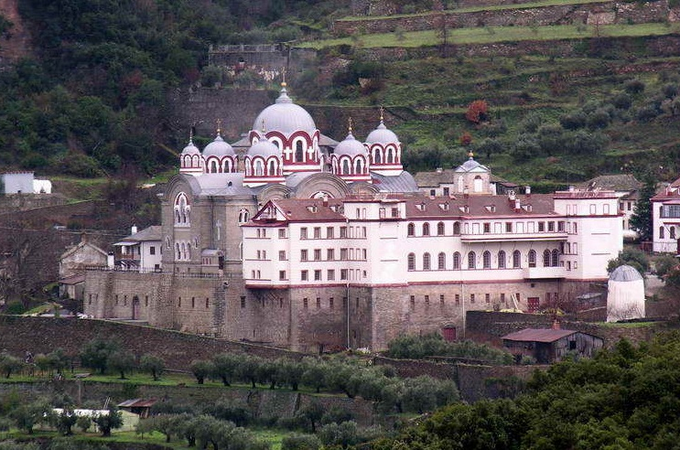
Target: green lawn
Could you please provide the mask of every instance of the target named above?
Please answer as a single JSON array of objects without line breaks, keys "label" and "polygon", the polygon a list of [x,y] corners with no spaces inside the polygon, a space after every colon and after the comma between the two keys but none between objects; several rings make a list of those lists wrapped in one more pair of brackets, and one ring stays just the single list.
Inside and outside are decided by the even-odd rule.
[{"label": "green lawn", "polygon": [[[446,10],[445,13],[449,14],[485,11],[541,8],[551,6],[588,4],[609,2],[611,0],[547,0],[535,2],[506,5],[488,5],[454,9]],[[386,19],[396,17],[415,17],[431,15],[439,13],[429,11],[425,12],[408,14],[401,14],[389,16],[351,16],[340,19],[337,21],[366,21],[378,19]]]},{"label": "green lawn", "polygon": [[[493,27],[450,29],[448,35],[449,44],[486,44],[506,42],[579,39],[595,37],[595,27],[589,26],[584,28],[571,25],[557,25],[538,27]],[[413,32],[404,32],[402,39],[395,33],[369,34],[344,38],[330,39],[301,43],[297,47],[318,49],[342,45],[355,45],[365,48],[385,48],[396,47],[413,48],[438,45],[441,41],[436,30],[426,30]],[[648,23],[632,25],[607,25],[599,27],[599,36],[606,37],[632,37],[669,35],[680,32],[680,25],[676,24]]]}]

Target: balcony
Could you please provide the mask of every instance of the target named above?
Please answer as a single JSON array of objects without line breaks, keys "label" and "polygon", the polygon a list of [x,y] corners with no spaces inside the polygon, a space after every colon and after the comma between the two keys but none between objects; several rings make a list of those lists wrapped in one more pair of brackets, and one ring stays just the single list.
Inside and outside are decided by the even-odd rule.
[{"label": "balcony", "polygon": [[564,267],[528,267],[523,269],[523,275],[524,279],[557,279],[566,277],[566,272]]},{"label": "balcony", "polygon": [[568,236],[567,232],[536,232],[532,233],[480,233],[476,234],[470,233],[461,233],[461,241],[466,243],[481,242],[497,242],[520,241],[566,241]]}]

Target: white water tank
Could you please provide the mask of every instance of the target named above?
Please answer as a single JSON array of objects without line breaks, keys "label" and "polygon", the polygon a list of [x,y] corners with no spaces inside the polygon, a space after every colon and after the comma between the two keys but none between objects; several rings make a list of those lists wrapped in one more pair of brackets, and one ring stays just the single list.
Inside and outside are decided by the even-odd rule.
[{"label": "white water tank", "polygon": [[622,320],[636,319],[645,317],[645,296],[644,281],[642,276],[634,267],[627,265],[622,265],[617,268],[611,273],[608,283],[607,314],[607,322],[614,322]]}]

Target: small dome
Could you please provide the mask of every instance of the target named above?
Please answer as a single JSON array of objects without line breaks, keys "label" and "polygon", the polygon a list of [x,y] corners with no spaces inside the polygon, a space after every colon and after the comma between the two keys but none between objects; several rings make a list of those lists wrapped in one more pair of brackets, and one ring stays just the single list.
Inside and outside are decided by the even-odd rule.
[{"label": "small dome", "polygon": [[365,147],[362,143],[355,139],[351,132],[350,132],[345,139],[338,144],[335,149],[334,154],[338,156],[345,155],[353,156],[358,155],[366,155],[367,151]]},{"label": "small dome", "polygon": [[611,274],[609,278],[610,281],[627,282],[635,281],[644,279],[642,276],[634,267],[627,265],[623,265],[616,268]]},{"label": "small dome", "polygon": [[489,172],[489,169],[485,166],[476,161],[470,153],[469,159],[464,163],[456,168],[454,172],[475,172],[480,173],[485,172]]},{"label": "small dome", "polygon": [[192,139],[191,138],[188,144],[183,150],[180,155],[200,155],[200,151],[194,144]]},{"label": "small dome", "polygon": [[263,156],[265,159],[271,156],[280,156],[281,152],[278,147],[267,139],[264,138],[251,146],[247,152],[247,156],[251,157],[258,156]]},{"label": "small dome", "polygon": [[259,130],[264,124],[269,131],[277,131],[289,135],[296,131],[304,131],[311,135],[317,130],[315,123],[310,114],[304,109],[292,101],[284,87],[281,91],[281,93],[274,104],[267,107],[256,118],[253,125],[252,130]]},{"label": "small dome", "polygon": [[204,148],[203,153],[204,157],[212,156],[216,156],[220,157],[225,156],[234,156],[235,153],[231,145],[224,141],[218,131],[217,136],[214,141],[209,144]]},{"label": "small dome", "polygon": [[386,127],[381,119],[379,126],[369,134],[365,142],[370,145],[376,143],[382,144],[397,143],[399,142],[397,135]]}]

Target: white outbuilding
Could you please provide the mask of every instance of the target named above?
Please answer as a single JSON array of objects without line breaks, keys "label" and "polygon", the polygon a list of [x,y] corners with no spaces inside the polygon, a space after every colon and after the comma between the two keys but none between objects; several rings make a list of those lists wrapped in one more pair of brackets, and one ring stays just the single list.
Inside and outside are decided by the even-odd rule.
[{"label": "white outbuilding", "polygon": [[645,318],[645,298],[644,281],[642,275],[634,268],[628,265],[622,265],[615,269],[611,274],[608,281],[607,316],[607,322],[613,322],[624,320],[641,318]]}]

